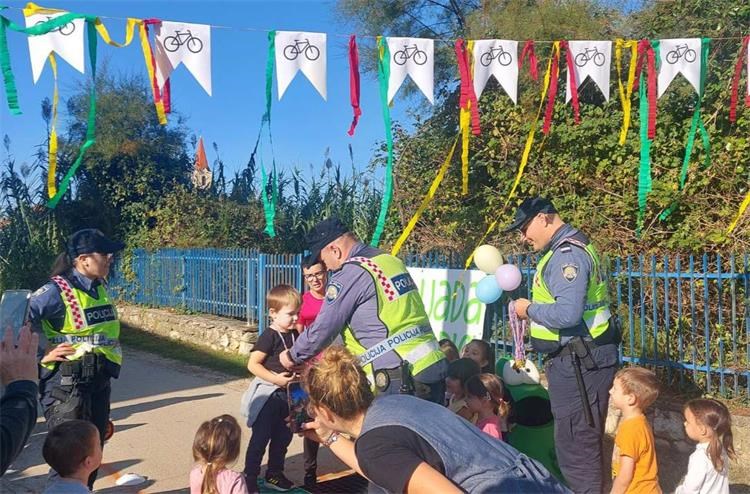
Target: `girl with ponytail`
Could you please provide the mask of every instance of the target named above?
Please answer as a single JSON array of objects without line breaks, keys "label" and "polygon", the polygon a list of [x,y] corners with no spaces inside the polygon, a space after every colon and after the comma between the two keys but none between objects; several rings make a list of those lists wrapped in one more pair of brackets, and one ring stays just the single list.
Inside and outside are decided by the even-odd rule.
[{"label": "girl with ponytail", "polygon": [[322,352],[318,361],[305,372],[303,383],[310,397],[309,410],[316,419],[304,425],[304,437],[320,442],[347,465],[387,492],[409,493],[430,491],[448,494],[464,492],[481,493],[499,492],[554,493],[568,492],[542,466],[501,441],[494,439],[443,406],[406,394],[381,395],[375,400],[370,385],[356,357],[340,346],[331,346]]},{"label": "girl with ponytail", "polygon": [[698,443],[695,452],[691,454],[686,476],[676,490],[676,494],[698,493],[703,494],[729,494],[728,467],[728,459],[736,459],[731,426],[731,416],[726,406],[718,400],[710,399],[694,399],[687,403],[684,410],[685,421],[684,425],[687,437]]},{"label": "girl with ponytail", "polygon": [[193,468],[190,473],[190,494],[246,494],[248,490],[244,475],[226,468],[237,460],[240,451],[241,429],[235,418],[225,414],[202,423],[196,434],[193,445],[193,457],[197,464]]}]

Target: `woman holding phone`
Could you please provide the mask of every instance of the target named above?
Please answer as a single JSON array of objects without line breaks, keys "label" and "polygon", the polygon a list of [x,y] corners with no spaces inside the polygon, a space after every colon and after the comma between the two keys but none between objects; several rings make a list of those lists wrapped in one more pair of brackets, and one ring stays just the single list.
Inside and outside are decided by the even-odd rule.
[{"label": "woman holding phone", "polygon": [[[30,302],[29,319],[34,329],[46,338],[46,348],[39,350],[40,378],[39,385],[40,399],[49,430],[66,420],[79,419],[88,420],[98,428],[103,445],[108,426],[110,407],[110,379],[119,377],[122,355],[119,341],[120,325],[115,307],[102,284],[108,275],[114,254],[124,248],[123,243],[110,240],[100,230],[84,229],[76,232],[67,239],[65,251],[58,256],[52,269],[50,280],[33,294]],[[92,488],[97,474],[96,470],[90,475],[88,485]]]},{"label": "woman holding phone", "polygon": [[[315,262],[308,257],[303,262],[302,266],[303,278],[308,289],[302,296],[302,303],[297,323],[297,329],[300,333],[312,325],[320,310],[324,301],[327,282],[327,271],[325,265],[321,262]],[[304,487],[311,488],[317,485],[317,459],[319,443],[305,437],[303,444],[303,452],[305,473],[304,478]]]}]

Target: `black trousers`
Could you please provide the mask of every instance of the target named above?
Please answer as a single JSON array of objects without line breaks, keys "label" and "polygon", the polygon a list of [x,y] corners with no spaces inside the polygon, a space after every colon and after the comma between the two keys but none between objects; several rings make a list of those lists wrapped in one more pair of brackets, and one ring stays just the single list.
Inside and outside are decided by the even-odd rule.
[{"label": "black trousers", "polygon": [[259,476],[262,459],[268,445],[269,451],[269,457],[266,474],[283,472],[286,452],[288,447],[291,442],[293,435],[286,422],[289,412],[286,391],[278,388],[267,400],[251,428],[252,433],[246,453],[244,474],[249,480]]},{"label": "black trousers", "polygon": [[320,444],[316,441],[307,438],[303,438],[303,447],[304,469],[306,474],[310,473],[315,474],[317,470],[317,458]]},{"label": "black trousers", "polygon": [[[98,377],[92,384],[72,387],[61,387],[59,383],[59,376],[55,376],[44,384],[41,393],[41,402],[49,431],[62,422],[76,419],[89,421],[95,425],[99,432],[102,446],[103,445],[110,413],[110,404],[111,386],[109,377]],[[98,469],[89,476],[88,485],[91,490],[98,473]]]}]

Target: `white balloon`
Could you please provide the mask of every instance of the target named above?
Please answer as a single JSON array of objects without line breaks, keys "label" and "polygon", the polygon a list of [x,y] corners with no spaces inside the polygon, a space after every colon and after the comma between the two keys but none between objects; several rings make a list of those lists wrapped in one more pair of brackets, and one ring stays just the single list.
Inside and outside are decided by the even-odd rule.
[{"label": "white balloon", "polygon": [[487,274],[494,274],[497,269],[502,265],[503,261],[502,257],[498,249],[491,245],[485,244],[476,248],[474,252],[474,261],[478,269],[479,269]]}]

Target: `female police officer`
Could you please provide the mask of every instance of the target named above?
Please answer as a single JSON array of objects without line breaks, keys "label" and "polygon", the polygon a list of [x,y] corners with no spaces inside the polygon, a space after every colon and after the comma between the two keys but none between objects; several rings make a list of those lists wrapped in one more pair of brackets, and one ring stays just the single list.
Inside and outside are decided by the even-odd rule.
[{"label": "female police officer", "polygon": [[[114,253],[124,248],[124,244],[109,240],[100,230],[85,229],[76,232],[68,239],[65,252],[59,255],[52,269],[51,280],[33,294],[30,304],[30,319],[32,326],[46,338],[46,349],[40,349],[40,397],[49,430],[65,420],[80,419],[91,421],[99,430],[103,442],[109,418],[110,406],[110,377],[118,378],[122,359],[119,341],[120,326],[114,305],[103,287],[103,280],[108,274]],[[88,481],[91,489],[97,472],[93,472]]]}]

